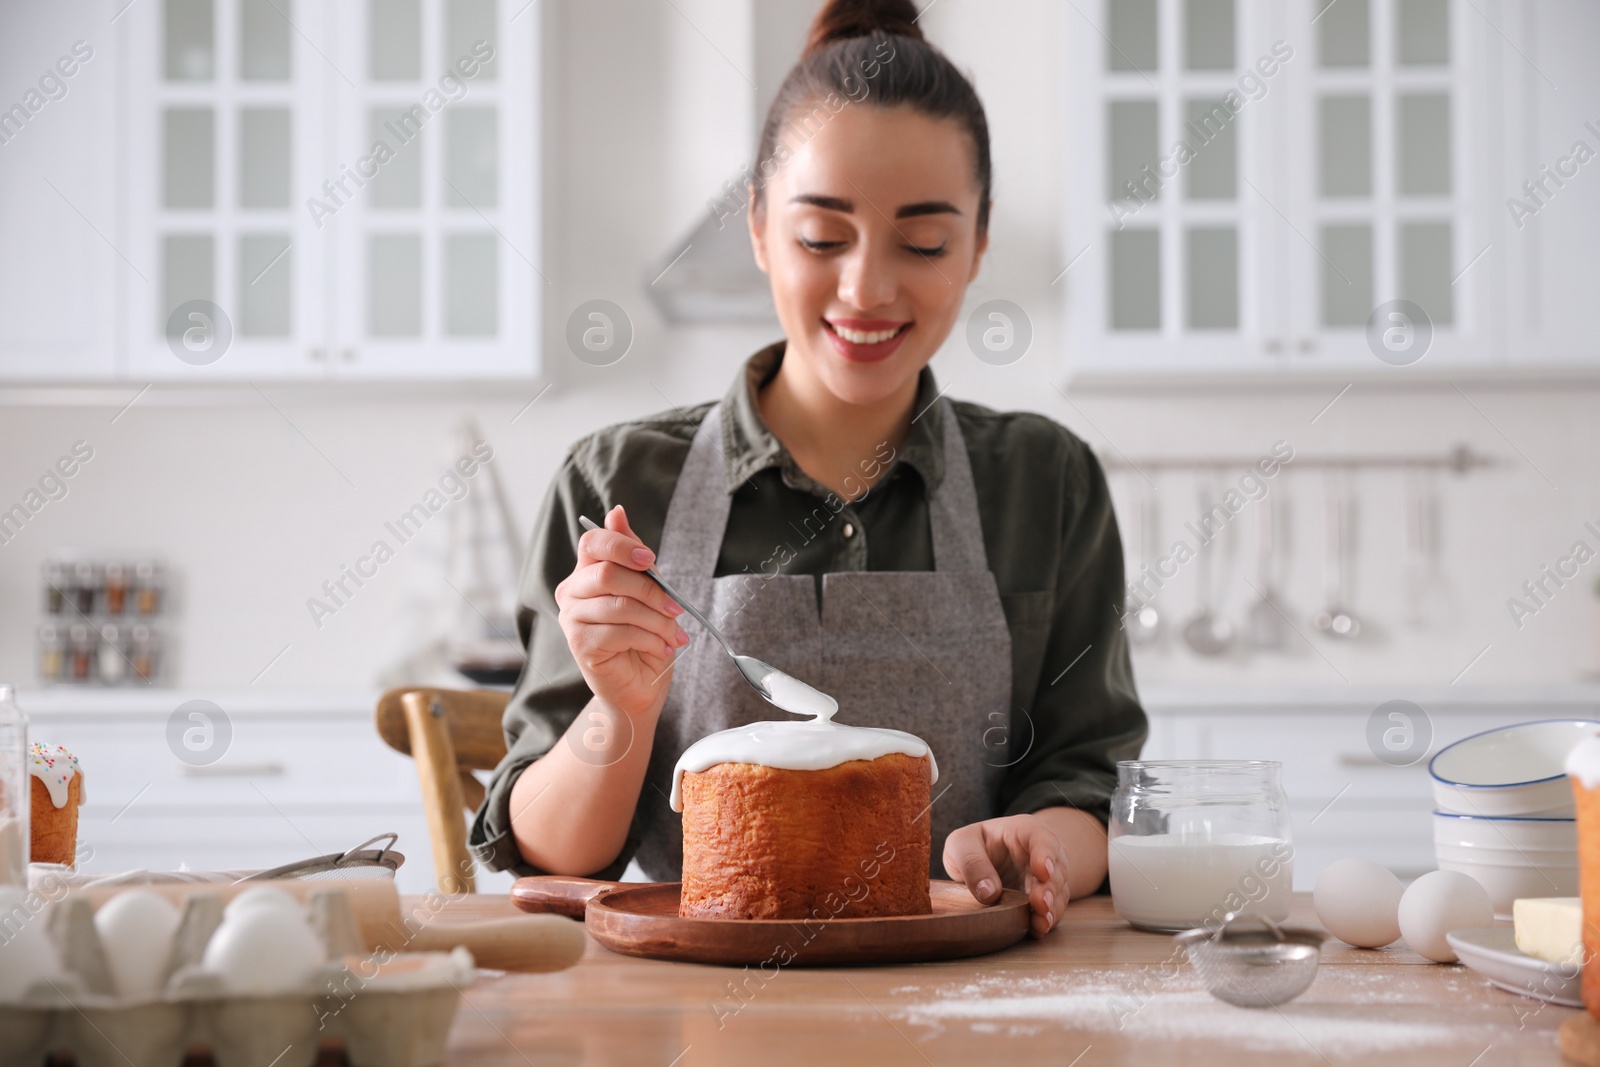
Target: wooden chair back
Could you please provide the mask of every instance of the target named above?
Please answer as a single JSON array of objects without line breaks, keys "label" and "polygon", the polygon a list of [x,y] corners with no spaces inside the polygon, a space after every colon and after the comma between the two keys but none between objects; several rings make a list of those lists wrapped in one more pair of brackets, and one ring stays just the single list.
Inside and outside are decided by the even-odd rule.
[{"label": "wooden chair back", "polygon": [[375,724],[380,737],[391,747],[414,758],[418,772],[439,890],[445,894],[475,891],[475,867],[466,844],[467,830],[462,811],[473,812],[482,804],[486,789],[471,771],[494,769],[507,751],[501,724],[510,695],[502,691],[462,690],[426,687],[399,687],[381,694],[375,710]]}]

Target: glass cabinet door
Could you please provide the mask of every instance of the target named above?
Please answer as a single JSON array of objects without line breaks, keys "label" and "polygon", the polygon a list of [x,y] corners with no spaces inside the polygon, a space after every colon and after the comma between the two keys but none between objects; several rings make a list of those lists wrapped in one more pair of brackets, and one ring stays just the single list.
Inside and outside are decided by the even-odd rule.
[{"label": "glass cabinet door", "polygon": [[1284,61],[1274,57],[1269,5],[1251,0],[1104,0],[1082,7],[1083,18],[1073,18],[1073,68],[1080,72],[1068,143],[1086,146],[1085,158],[1100,164],[1075,168],[1089,187],[1078,191],[1067,239],[1067,255],[1090,268],[1072,270],[1060,279],[1076,341],[1076,366],[1112,373],[1153,369],[1198,370],[1220,367],[1271,369],[1277,361],[1264,342],[1280,333],[1278,280],[1269,266],[1273,231],[1259,202],[1276,194],[1270,148]]},{"label": "glass cabinet door", "polygon": [[133,141],[126,193],[132,247],[145,278],[130,286],[130,373],[137,378],[222,379],[325,376],[331,366],[325,345],[326,273],[317,227],[306,205],[322,174],[321,132],[328,64],[321,54],[330,33],[323,5],[293,0],[158,0],[127,11],[132,95],[128,110]]},{"label": "glass cabinet door", "polygon": [[537,369],[534,331],[541,287],[536,216],[535,16],[504,0],[361,0],[340,5],[341,68],[350,76],[334,83],[336,157],[324,226],[334,243],[339,301],[334,313],[335,357],[342,377],[525,377]]},{"label": "glass cabinet door", "polygon": [[1483,70],[1480,17],[1456,0],[1309,0],[1289,7],[1293,37],[1308,42],[1295,75],[1295,112],[1287,144],[1293,188],[1286,226],[1293,329],[1287,340],[1293,363],[1308,368],[1465,366],[1488,361],[1493,327],[1487,284],[1501,266],[1490,254],[1480,176],[1488,174],[1483,77],[1467,78],[1464,69]]}]

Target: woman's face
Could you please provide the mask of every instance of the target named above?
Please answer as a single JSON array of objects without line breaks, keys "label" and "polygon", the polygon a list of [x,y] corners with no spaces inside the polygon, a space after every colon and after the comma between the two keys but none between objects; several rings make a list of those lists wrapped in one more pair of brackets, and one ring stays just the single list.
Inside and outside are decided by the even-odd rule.
[{"label": "woman's face", "polygon": [[975,233],[979,191],[973,173],[971,139],[954,120],[932,118],[905,107],[884,108],[852,104],[832,115],[810,139],[800,144],[786,131],[790,155],[766,184],[764,218],[749,215],[756,262],[769,276],[778,314],[787,339],[785,364],[847,403],[869,405],[897,396],[934,355],[958,317],[967,284],[976,277],[987,242]]}]

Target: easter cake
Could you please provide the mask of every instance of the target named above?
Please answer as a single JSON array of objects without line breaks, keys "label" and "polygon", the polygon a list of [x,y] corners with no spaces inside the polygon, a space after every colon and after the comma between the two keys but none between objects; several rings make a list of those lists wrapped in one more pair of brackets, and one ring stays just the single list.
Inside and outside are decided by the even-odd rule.
[{"label": "easter cake", "polygon": [[833,722],[830,713],[807,721],[762,721],[708,735],[685,750],[674,770],[670,807],[684,814],[680,916],[746,919],[823,919],[929,914],[930,792],[938,772],[930,747],[917,736],[899,730],[853,727]]},{"label": "easter cake", "polygon": [[62,746],[51,747],[36,743],[30,746],[28,764],[31,777],[30,814],[30,857],[32,862],[74,866],[77,844],[79,807],[85,800],[84,776],[77,759]]}]

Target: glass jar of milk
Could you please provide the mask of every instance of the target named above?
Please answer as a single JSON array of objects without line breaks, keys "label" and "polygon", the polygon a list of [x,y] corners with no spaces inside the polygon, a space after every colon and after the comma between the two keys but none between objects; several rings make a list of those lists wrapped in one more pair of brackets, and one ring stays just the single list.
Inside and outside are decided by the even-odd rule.
[{"label": "glass jar of milk", "polygon": [[1109,874],[1115,912],[1136,927],[1167,932],[1219,924],[1230,911],[1253,911],[1279,921],[1288,917],[1292,886],[1292,850],[1289,807],[1281,786],[1281,764],[1275,761],[1198,760],[1194,761],[1120,761],[1109,829]]}]

